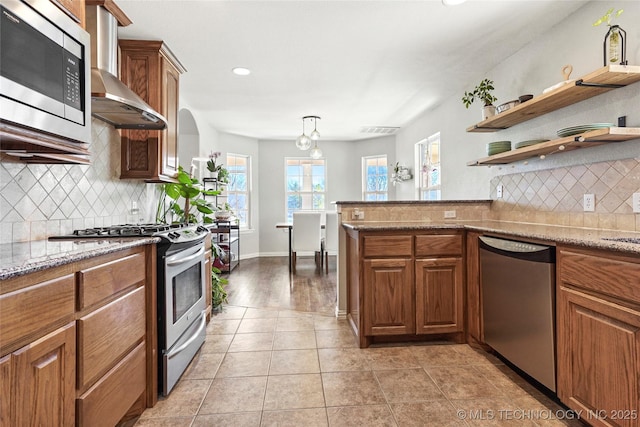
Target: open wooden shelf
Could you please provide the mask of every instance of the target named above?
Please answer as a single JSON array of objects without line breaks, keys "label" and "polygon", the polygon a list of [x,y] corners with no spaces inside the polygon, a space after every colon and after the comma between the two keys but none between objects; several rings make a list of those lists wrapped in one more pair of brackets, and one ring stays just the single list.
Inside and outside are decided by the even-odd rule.
[{"label": "open wooden shelf", "polygon": [[556,89],[537,96],[528,101],[467,128],[467,132],[493,132],[507,128],[578,102],[601,94],[616,88],[625,86],[640,81],[640,66],[609,65],[593,72],[576,81],[572,81]]},{"label": "open wooden shelf", "polygon": [[501,153],[473,161],[467,163],[467,166],[476,166],[502,164],[506,164],[542,155],[547,155],[558,152],[564,152],[586,147],[591,147],[608,143],[626,141],[640,138],[640,128],[622,127],[612,127],[610,128],[599,129],[579,134],[553,140],[546,142]]}]

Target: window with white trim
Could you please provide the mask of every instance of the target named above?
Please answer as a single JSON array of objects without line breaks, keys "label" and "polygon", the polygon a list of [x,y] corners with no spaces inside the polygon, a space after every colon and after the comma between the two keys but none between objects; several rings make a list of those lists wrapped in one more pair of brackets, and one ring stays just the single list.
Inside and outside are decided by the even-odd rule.
[{"label": "window with white trim", "polygon": [[388,172],[387,155],[380,155],[376,156],[362,157],[362,169],[363,181],[362,185],[363,199],[365,201],[388,200]]},{"label": "window with white trim", "polygon": [[420,200],[441,200],[441,170],[440,147],[440,134],[439,132],[421,141],[416,144],[416,151],[417,163],[416,168],[419,173],[419,179],[416,181],[418,186],[418,194]]},{"label": "window with white trim", "polygon": [[224,193],[227,197],[227,202],[237,218],[238,218],[240,227],[249,229],[251,225],[250,210],[251,183],[250,176],[250,157],[246,155],[235,154],[227,153],[227,163],[226,167],[229,172],[229,182],[225,188]]},{"label": "window with white trim", "polygon": [[285,158],[285,209],[287,221],[292,221],[294,211],[303,210],[325,210],[326,184],[326,170],[325,159],[297,158]]}]

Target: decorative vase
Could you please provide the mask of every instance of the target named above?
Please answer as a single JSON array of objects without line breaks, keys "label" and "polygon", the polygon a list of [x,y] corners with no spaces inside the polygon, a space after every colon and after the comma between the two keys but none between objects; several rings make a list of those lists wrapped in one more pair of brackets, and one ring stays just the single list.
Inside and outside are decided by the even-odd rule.
[{"label": "decorative vase", "polygon": [[214,213],[216,219],[225,220],[229,219],[231,215],[231,212],[229,211],[223,210],[219,210]]},{"label": "decorative vase", "polygon": [[209,175],[211,179],[212,178],[217,179],[218,177],[218,171],[209,171]]},{"label": "decorative vase", "polygon": [[626,47],[625,43],[626,33],[622,28],[617,25],[611,25],[605,36],[603,45],[604,67],[610,64],[619,63],[622,65],[627,65],[626,56]]},{"label": "decorative vase", "polygon": [[482,120],[485,120],[495,115],[496,115],[496,107],[492,105],[487,105],[483,107],[482,112]]}]

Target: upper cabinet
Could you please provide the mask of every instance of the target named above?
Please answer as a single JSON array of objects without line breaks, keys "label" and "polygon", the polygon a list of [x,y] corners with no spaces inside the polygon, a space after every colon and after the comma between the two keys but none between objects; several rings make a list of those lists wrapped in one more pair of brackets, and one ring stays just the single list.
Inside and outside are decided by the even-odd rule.
[{"label": "upper cabinet", "polygon": [[143,179],[148,182],[174,182],[178,171],[178,138],[177,134],[178,120],[179,76],[186,71],[163,41],[132,40],[118,40],[121,52],[120,79],[153,108],[167,119],[167,128],[161,131],[139,130],[123,130],[121,142],[121,179]]},{"label": "upper cabinet", "polygon": [[50,0],[57,6],[84,28],[85,28],[85,0]]},{"label": "upper cabinet", "polygon": [[[570,81],[554,90],[547,92],[504,112],[491,117],[468,128],[466,132],[493,132],[507,128],[614,89],[623,87],[640,81],[640,66],[610,65],[599,69],[578,80]],[[521,148],[515,149],[476,160],[467,163],[468,166],[502,164],[506,164],[537,156],[542,156],[554,153],[603,144],[610,142],[620,142],[640,138],[640,128],[613,127],[591,131]]]}]

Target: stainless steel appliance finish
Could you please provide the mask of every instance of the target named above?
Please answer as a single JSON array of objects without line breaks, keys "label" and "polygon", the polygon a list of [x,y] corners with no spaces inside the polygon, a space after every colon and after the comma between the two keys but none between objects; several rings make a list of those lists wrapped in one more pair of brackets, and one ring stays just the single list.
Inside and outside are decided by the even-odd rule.
[{"label": "stainless steel appliance finish", "polygon": [[89,143],[91,139],[89,84],[89,34],[48,0],[1,0],[0,31],[0,120],[65,138],[76,142]]},{"label": "stainless steel appliance finish", "polygon": [[206,276],[204,243],[200,243],[178,251],[169,251],[164,257],[164,274],[159,282],[158,297],[160,323],[159,330],[160,351],[162,355],[162,378],[160,382],[163,395],[168,395],[190,362],[193,357],[205,340],[205,323],[206,315],[205,284]]},{"label": "stainless steel appliance finish", "polygon": [[136,129],[159,130],[166,128],[166,119],[152,108],[141,98],[116,77],[118,73],[117,60],[118,49],[117,40],[117,31],[118,23],[116,18],[102,6],[93,5],[86,7],[86,25],[91,35],[91,95],[92,115],[120,129]]},{"label": "stainless steel appliance finish", "polygon": [[485,236],[480,236],[480,255],[483,321],[485,343],[521,370],[552,391],[556,391],[555,325],[555,248],[536,244],[501,239]]}]

